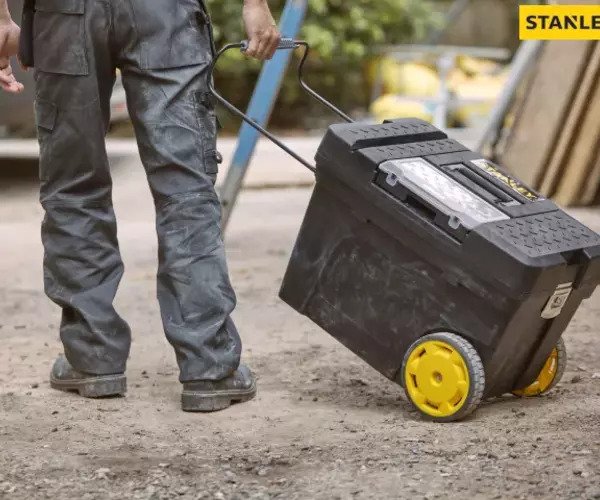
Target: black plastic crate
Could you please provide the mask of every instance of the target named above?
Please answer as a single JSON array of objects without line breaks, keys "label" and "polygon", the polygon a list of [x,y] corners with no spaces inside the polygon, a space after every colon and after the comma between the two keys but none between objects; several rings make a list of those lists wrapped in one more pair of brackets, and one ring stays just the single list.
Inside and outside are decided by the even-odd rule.
[{"label": "black plastic crate", "polygon": [[590,296],[600,279],[600,237],[499,167],[476,154],[427,123],[414,119],[403,119],[378,125],[344,124],[330,127],[317,153],[317,182],[280,291],[281,298],[300,313],[304,314],[388,378],[404,385],[408,375],[412,390],[419,381],[405,363],[423,367],[436,357],[426,357],[425,346],[443,356],[463,355],[467,363],[446,366],[447,377],[462,376],[470,384],[461,400],[454,396],[443,407],[433,399],[444,382],[444,373],[433,370],[427,383],[433,398],[421,404],[408,394],[419,411],[439,420],[454,420],[471,412],[481,398],[530,388],[526,395],[545,392],[556,380],[542,387],[538,378],[545,370],[557,378],[564,365],[564,351],[559,339],[582,300]]}]

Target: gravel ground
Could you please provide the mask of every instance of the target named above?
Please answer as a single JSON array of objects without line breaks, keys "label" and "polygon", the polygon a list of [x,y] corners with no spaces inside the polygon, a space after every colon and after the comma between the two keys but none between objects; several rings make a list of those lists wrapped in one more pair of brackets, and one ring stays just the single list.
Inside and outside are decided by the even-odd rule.
[{"label": "gravel ground", "polygon": [[[277,291],[310,191],[306,189],[279,189],[247,191],[242,196],[227,237],[232,278],[240,299],[236,319],[245,342],[245,358],[259,377],[259,396],[253,401],[213,415],[185,414],[178,409],[180,392],[173,353],[163,337],[155,297],[156,248],[151,204],[142,171],[134,162],[115,171],[115,196],[122,249],[127,270],[116,304],[133,328],[134,340],[128,372],[130,393],[124,399],[88,400],[50,390],[47,380],[50,365],[61,349],[57,337],[58,310],[46,300],[41,289],[41,251],[38,224],[41,217],[34,186],[26,182],[0,191],[0,312],[0,498],[62,498],[85,499],[124,498],[162,499],[237,498],[600,498],[600,346],[599,337],[600,292],[595,294],[579,311],[565,335],[570,356],[564,380],[548,397],[520,400],[509,396],[483,404],[473,417],[461,423],[443,425],[423,422],[405,401],[400,389],[277,299]],[[599,211],[575,211],[575,215],[600,231]]]}]

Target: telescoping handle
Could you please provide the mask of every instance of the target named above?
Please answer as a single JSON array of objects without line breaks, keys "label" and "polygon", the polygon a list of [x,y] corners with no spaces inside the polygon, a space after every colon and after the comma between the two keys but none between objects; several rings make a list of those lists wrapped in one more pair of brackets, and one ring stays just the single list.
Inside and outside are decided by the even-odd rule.
[{"label": "telescoping handle", "polygon": [[[208,85],[209,90],[216,99],[231,112],[239,117],[266,137],[288,154],[315,173],[316,167],[292,150],[271,133],[250,117],[244,113],[223,97],[217,92],[214,86],[213,74],[219,58],[226,52],[233,49],[239,49],[244,53],[248,48],[249,44],[246,40],[241,42],[228,44],[219,50],[215,56],[209,69],[207,77]],[[349,123],[354,122],[351,118],[307,85],[303,78],[304,65],[309,55],[310,48],[307,42],[288,38],[283,38],[279,44],[276,50],[294,50],[301,47],[305,49],[298,67],[298,78],[301,87],[310,95]]]}]

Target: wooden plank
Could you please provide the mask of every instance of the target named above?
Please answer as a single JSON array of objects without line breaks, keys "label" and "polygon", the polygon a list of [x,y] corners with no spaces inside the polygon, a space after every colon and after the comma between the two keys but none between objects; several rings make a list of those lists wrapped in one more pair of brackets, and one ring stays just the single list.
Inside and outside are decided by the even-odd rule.
[{"label": "wooden plank", "polygon": [[595,76],[595,87],[591,93],[581,121],[576,127],[576,136],[559,180],[554,198],[560,205],[569,206],[581,203],[581,196],[584,192],[586,183],[590,181],[590,175],[597,157],[600,139],[600,83],[598,79],[600,75],[600,44],[597,51],[598,66]]},{"label": "wooden plank", "polygon": [[547,165],[540,187],[541,192],[549,196],[553,196],[557,186],[565,170],[569,154],[577,139],[585,113],[589,105],[590,96],[595,90],[600,64],[600,44],[593,42],[593,50],[578,88],[577,93],[563,120],[563,125]]},{"label": "wooden plank", "polygon": [[600,143],[599,145],[599,149],[597,153],[596,159],[589,174],[589,179],[586,183],[580,199],[580,205],[591,205],[597,203],[598,197],[600,194]]},{"label": "wooden plank", "polygon": [[498,156],[500,162],[527,184],[538,189],[550,154],[564,124],[564,118],[578,89],[581,77],[590,56],[593,42],[584,41],[558,42],[547,42],[543,50],[531,81],[528,94],[522,102],[504,149]]}]

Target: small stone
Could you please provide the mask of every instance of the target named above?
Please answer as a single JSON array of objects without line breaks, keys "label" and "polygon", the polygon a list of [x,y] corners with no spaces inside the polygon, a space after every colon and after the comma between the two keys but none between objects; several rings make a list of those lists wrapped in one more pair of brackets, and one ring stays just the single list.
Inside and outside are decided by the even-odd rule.
[{"label": "small stone", "polygon": [[596,372],[594,373],[593,373],[591,377],[592,379],[596,380],[600,379],[600,372]]},{"label": "small stone", "polygon": [[171,466],[171,464],[166,462],[162,462],[164,463],[160,463],[157,465],[161,468],[167,468]]},{"label": "small stone", "polygon": [[477,455],[472,454],[467,456],[468,460],[472,461],[477,459]]},{"label": "small stone", "polygon": [[38,383],[34,383],[29,386],[33,389],[35,389],[39,387],[39,384]]},{"label": "small stone", "polygon": [[261,467],[257,469],[256,473],[257,475],[262,477],[267,475],[269,469]]},{"label": "small stone", "polygon": [[571,379],[571,383],[573,383],[573,384],[581,382],[582,378],[580,375],[574,375]]},{"label": "small stone", "polygon": [[95,471],[94,472],[94,478],[105,480],[103,479],[108,479],[113,475],[111,470],[108,468],[100,468]]},{"label": "small stone", "polygon": [[574,467],[572,471],[574,475],[580,476],[583,474],[584,470],[578,467]]},{"label": "small stone", "polygon": [[17,487],[13,484],[9,482],[5,481],[5,482],[0,483],[0,493],[4,493],[11,494],[15,492]]},{"label": "small stone", "polygon": [[572,455],[581,456],[591,455],[592,453],[592,451],[587,449],[582,449],[584,450],[574,450],[570,451],[571,456]]},{"label": "small stone", "polygon": [[588,493],[588,497],[591,498],[596,499],[600,499],[600,487],[597,488],[592,490],[589,490]]}]

